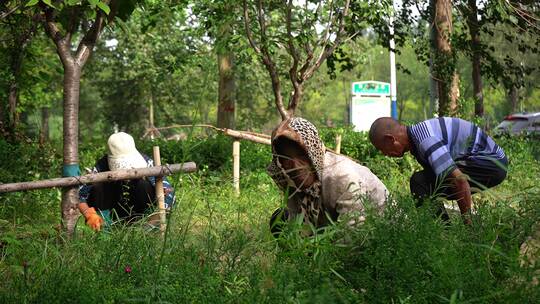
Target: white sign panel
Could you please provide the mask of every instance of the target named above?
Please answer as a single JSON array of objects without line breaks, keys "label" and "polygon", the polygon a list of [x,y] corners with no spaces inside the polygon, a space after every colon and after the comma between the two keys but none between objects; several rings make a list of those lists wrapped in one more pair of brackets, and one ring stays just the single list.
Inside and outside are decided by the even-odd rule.
[{"label": "white sign panel", "polygon": [[383,96],[379,97],[359,96],[353,96],[351,103],[351,123],[354,127],[354,131],[369,131],[372,123],[379,117],[387,117],[391,116],[391,103],[390,98]]}]

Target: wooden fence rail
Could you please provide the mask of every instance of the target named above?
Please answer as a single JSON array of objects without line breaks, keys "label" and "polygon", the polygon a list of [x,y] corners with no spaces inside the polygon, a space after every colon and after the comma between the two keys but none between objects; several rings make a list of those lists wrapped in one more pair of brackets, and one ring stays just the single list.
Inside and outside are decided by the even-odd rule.
[{"label": "wooden fence rail", "polygon": [[7,192],[23,191],[30,190],[47,188],[73,186],[87,184],[110,181],[133,179],[149,176],[164,176],[179,172],[185,172],[187,173],[196,171],[196,164],[193,162],[186,162],[188,163],[174,164],[144,168],[119,170],[102,172],[73,177],[67,177],[44,180],[24,182],[4,184],[0,184],[0,193]]}]

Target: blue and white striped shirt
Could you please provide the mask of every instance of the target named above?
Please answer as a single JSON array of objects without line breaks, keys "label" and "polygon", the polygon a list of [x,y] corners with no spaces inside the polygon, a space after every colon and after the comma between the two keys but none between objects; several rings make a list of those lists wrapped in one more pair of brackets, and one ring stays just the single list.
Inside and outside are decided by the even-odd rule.
[{"label": "blue and white striped shirt", "polygon": [[437,175],[450,172],[457,167],[454,162],[464,160],[470,161],[479,160],[489,160],[498,161],[506,158],[504,151],[482,130],[472,123],[458,118],[441,117],[427,120],[406,128],[412,144],[411,152],[424,168],[430,168]]}]

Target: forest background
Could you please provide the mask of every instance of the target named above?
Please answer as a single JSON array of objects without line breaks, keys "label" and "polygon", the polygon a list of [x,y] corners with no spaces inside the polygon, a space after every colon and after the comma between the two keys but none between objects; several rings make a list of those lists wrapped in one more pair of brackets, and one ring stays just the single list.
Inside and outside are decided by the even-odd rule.
[{"label": "forest background", "polygon": [[[224,127],[269,132],[278,120],[273,101],[272,87],[266,70],[249,45],[244,32],[241,2],[199,1],[144,1],[131,8],[129,18],[117,18],[113,26],[106,26],[91,58],[83,70],[80,93],[80,141],[104,138],[116,128],[140,137],[149,126],[151,108],[157,128],[178,124],[207,123]],[[36,12],[27,10],[13,13],[2,18],[0,51],[3,55],[0,59],[0,120],[5,136],[17,131],[34,139],[41,137],[59,140],[62,136],[62,85],[63,69],[52,42],[45,32]],[[484,112],[480,115],[489,129],[510,113],[540,110],[538,39],[538,24],[519,17],[520,11],[505,1],[479,1],[480,30],[481,66]],[[352,82],[370,80],[390,82],[388,28],[381,29],[381,19],[386,22],[390,1],[365,2],[357,7],[361,20],[350,20],[351,39],[344,42],[306,85],[305,93],[297,114],[319,125],[344,126],[348,124]],[[412,122],[432,117],[435,110],[430,106],[429,39],[429,1],[412,4],[404,0],[396,17],[397,65],[397,98],[400,120]],[[475,95],[472,74],[470,33],[466,17],[467,3],[456,2],[454,6],[453,32],[451,36],[456,68],[459,78],[459,116],[474,118]],[[536,4],[524,2],[516,4],[534,13],[537,8]],[[218,111],[231,112],[232,118],[218,122]],[[4,2],[6,12],[16,4],[22,6],[26,2],[12,3]],[[278,50],[281,61],[287,62],[285,50]],[[166,135],[180,131],[171,129]],[[225,101],[227,105],[217,106]]]}]

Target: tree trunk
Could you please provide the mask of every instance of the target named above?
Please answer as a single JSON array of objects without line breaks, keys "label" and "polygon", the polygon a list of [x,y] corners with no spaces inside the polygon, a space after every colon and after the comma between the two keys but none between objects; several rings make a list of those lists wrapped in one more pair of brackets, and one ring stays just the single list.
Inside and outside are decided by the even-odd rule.
[{"label": "tree trunk", "polygon": [[[229,45],[232,34],[232,21],[228,18],[227,18],[221,22],[218,28],[217,38],[215,46],[217,55],[219,76],[218,101],[218,106],[217,127],[235,129],[235,109],[236,105],[235,98],[235,86],[233,66],[234,55]],[[234,13],[233,6],[226,4],[224,7],[224,16],[229,16]]]},{"label": "tree trunk", "polygon": [[519,95],[518,88],[514,85],[512,85],[507,94],[508,94],[508,100],[510,105],[511,113],[514,113],[519,112]]},{"label": "tree trunk", "polygon": [[235,128],[235,97],[234,99],[235,87],[234,76],[232,68],[233,64],[232,57],[233,57],[232,53],[227,51],[223,52],[218,52],[219,78],[219,93],[217,127],[224,128]]},{"label": "tree trunk", "polygon": [[472,70],[473,90],[475,101],[475,117],[483,117],[484,113],[483,96],[483,86],[481,74],[480,49],[480,37],[478,19],[477,15],[478,13],[478,8],[475,0],[468,0],[468,6],[467,23],[469,28],[469,32],[471,37],[472,59]]},{"label": "tree trunk", "polygon": [[19,97],[19,83],[22,65],[23,54],[26,43],[22,42],[23,43],[17,46],[19,47],[11,52],[10,65],[12,79],[9,84],[8,102],[7,109],[8,113],[7,118],[8,123],[6,127],[7,127],[10,136],[14,136],[17,128],[19,120],[19,116],[17,112],[17,108]]},{"label": "tree trunk", "polygon": [[[75,165],[79,165],[78,150],[78,118],[81,68],[77,63],[73,62],[70,64],[64,64],[64,71],[63,116],[63,153],[64,157],[63,162],[63,166]],[[76,221],[79,214],[77,207],[78,201],[78,186],[63,188],[61,209],[63,222],[63,225],[70,235],[73,233]]]},{"label": "tree trunk", "polygon": [[[435,70],[436,38],[436,27],[431,25],[430,32],[430,42],[431,50],[430,48],[429,69],[429,96],[430,100],[429,109],[429,115],[430,119],[434,115],[439,112],[439,97],[437,83],[435,79]],[[436,0],[430,0],[430,6],[431,19],[430,21],[432,25],[434,23],[435,9],[435,4]]]},{"label": "tree trunk", "polygon": [[5,116],[5,111],[4,106],[5,108],[4,102],[0,102],[0,136],[4,137],[6,136],[5,129],[5,121],[6,123]]},{"label": "tree trunk", "polygon": [[451,0],[435,0],[434,23],[431,25],[435,27],[435,46],[436,50],[434,64],[434,72],[437,85],[439,101],[439,116],[455,115],[458,107],[459,89],[459,77],[456,71],[456,59],[451,47],[450,38],[453,29],[452,20],[452,4]]},{"label": "tree trunk", "polygon": [[40,144],[42,145],[45,143],[49,141],[49,127],[50,109],[47,107],[42,107],[41,110],[41,119],[40,140]]},{"label": "tree trunk", "polygon": [[8,128],[10,135],[14,135],[16,129],[18,125],[18,117],[16,109],[17,108],[18,100],[18,86],[16,80],[12,80],[14,81],[9,85],[8,106],[8,122],[9,120]]}]

